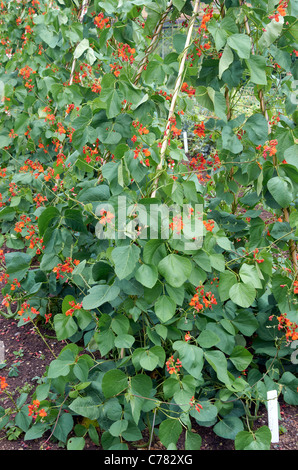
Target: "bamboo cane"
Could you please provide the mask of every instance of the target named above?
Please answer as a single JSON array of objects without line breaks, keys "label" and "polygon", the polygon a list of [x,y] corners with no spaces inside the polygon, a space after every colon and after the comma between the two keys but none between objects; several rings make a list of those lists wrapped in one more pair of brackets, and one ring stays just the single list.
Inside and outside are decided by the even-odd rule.
[{"label": "bamboo cane", "polygon": [[178,95],[180,91],[182,79],[184,73],[185,63],[189,47],[191,42],[191,38],[195,21],[198,13],[200,4],[200,0],[196,0],[194,7],[192,16],[188,25],[188,30],[184,50],[182,54],[180,65],[173,95],[168,116],[167,122],[161,147],[160,161],[156,169],[156,176],[153,183],[153,191],[151,195],[152,198],[155,197],[159,178],[159,173],[163,166],[171,128],[171,120],[174,115],[175,108]]},{"label": "bamboo cane", "polygon": [[[90,0],[83,0],[82,7],[78,18],[81,23],[82,23],[83,20],[86,13],[88,9],[89,3]],[[76,64],[76,58],[73,58],[69,83],[69,86],[71,86],[73,82],[74,72]]]},{"label": "bamboo cane", "polygon": [[[298,275],[297,252],[296,244],[293,240],[289,240],[288,245],[293,267],[294,268],[295,276],[296,278]],[[268,124],[268,132],[271,133],[271,125],[270,127],[268,112],[267,112],[263,89],[260,89],[258,93],[260,102],[260,107],[263,114]],[[244,22],[247,33],[250,37],[250,29],[247,16],[244,17]],[[284,216],[286,222],[289,222],[289,208],[283,208],[283,212]],[[277,162],[275,154],[273,157],[273,163],[276,167]],[[254,48],[252,43],[252,54],[255,54]],[[240,5],[242,5],[242,0],[240,0]]]}]

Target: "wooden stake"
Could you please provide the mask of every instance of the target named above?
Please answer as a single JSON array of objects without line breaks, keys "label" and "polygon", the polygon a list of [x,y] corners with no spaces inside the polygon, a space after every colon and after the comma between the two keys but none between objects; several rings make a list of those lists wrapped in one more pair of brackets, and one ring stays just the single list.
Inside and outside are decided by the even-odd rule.
[{"label": "wooden stake", "polygon": [[164,24],[168,15],[172,8],[173,4],[172,0],[171,0],[168,5],[167,9],[166,10],[163,14],[158,24],[157,25],[153,34],[151,42],[145,53],[145,55],[134,79],[134,84],[135,86],[138,82],[146,65],[147,65],[149,56],[152,52],[154,48],[157,43],[159,36],[162,30]]},{"label": "wooden stake", "polygon": [[[89,0],[84,0],[82,4],[82,6],[80,14],[78,19],[82,24],[82,22],[87,11],[88,10]],[[74,57],[73,59],[69,83],[69,86],[71,86],[73,81],[74,72],[76,63],[76,59]]]},{"label": "wooden stake", "polygon": [[166,150],[168,145],[168,141],[171,130],[171,120],[174,115],[176,104],[177,98],[181,88],[182,78],[184,73],[185,63],[189,47],[191,42],[191,38],[195,21],[197,16],[200,4],[200,0],[196,0],[194,7],[192,16],[188,25],[188,31],[184,49],[181,60],[178,74],[168,116],[168,118],[162,142],[160,157],[160,161],[156,168],[157,174],[153,183],[153,191],[150,197],[154,198],[156,194],[159,177],[159,172],[163,167],[165,156]]}]

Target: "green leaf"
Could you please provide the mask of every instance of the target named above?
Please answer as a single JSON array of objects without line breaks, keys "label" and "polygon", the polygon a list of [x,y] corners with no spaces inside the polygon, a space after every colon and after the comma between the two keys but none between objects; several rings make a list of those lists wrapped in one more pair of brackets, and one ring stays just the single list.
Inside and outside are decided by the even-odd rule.
[{"label": "green leaf", "polygon": [[74,58],[79,58],[89,47],[89,40],[87,39],[83,39],[76,47],[76,48],[73,55],[74,55]]},{"label": "green leaf", "polygon": [[125,333],[126,335],[128,332],[130,327],[130,323],[128,318],[124,315],[123,314],[119,314],[112,319],[111,327],[114,332],[118,335]]},{"label": "green leaf", "polygon": [[229,67],[233,62],[234,60],[234,55],[232,50],[228,44],[226,44],[223,51],[222,55],[219,62],[219,77],[221,80],[222,75]]},{"label": "green leaf", "polygon": [[262,288],[262,284],[259,277],[259,274],[255,266],[246,264],[247,263],[243,263],[240,269],[239,273],[241,280],[245,283],[250,284],[257,289]]},{"label": "green leaf", "polygon": [[54,317],[54,326],[58,341],[64,340],[71,337],[72,336],[77,332],[78,328],[78,327],[75,321],[72,317],[73,316],[67,316],[64,314],[56,314]]},{"label": "green leaf", "polygon": [[266,66],[266,58],[262,56],[257,55],[253,55],[248,60],[247,58],[246,63],[250,73],[250,79],[254,84],[261,85],[267,85]]},{"label": "green leaf", "polygon": [[88,310],[92,309],[97,308],[105,303],[110,302],[116,299],[120,292],[120,288],[115,285],[98,285],[93,287],[89,290],[89,294],[83,298],[82,304],[84,309]]},{"label": "green leaf", "polygon": [[182,286],[189,277],[191,273],[192,269],[192,265],[189,259],[183,257],[176,254],[170,254],[160,261],[158,265],[158,269],[160,273],[170,285],[174,287],[178,287]]},{"label": "green leaf", "polygon": [[182,427],[180,423],[177,419],[166,419],[160,424],[159,429],[158,436],[161,442],[166,448],[172,443],[176,444],[182,431]]},{"label": "green leaf", "polygon": [[218,290],[221,302],[222,301],[223,302],[229,299],[229,291],[232,286],[237,283],[237,278],[235,274],[233,272],[229,271],[225,271],[220,273]]},{"label": "green leaf", "polygon": [[138,425],[141,412],[146,401],[146,397],[148,398],[152,396],[151,394],[152,388],[152,382],[151,378],[147,375],[143,374],[136,374],[131,379],[131,393],[130,402],[132,413],[133,418],[135,423]]},{"label": "green leaf", "polygon": [[59,441],[66,443],[68,434],[70,433],[73,427],[74,421],[72,415],[68,413],[63,413],[58,419],[54,426],[53,435]]},{"label": "green leaf", "polygon": [[282,31],[284,22],[284,18],[281,16],[279,16],[279,21],[277,22],[273,19],[270,23],[266,25],[266,29],[263,33],[258,42],[258,45],[261,51],[265,50],[264,49],[269,47],[280,35]]},{"label": "green leaf", "polygon": [[69,350],[66,350],[61,352],[57,359],[53,360],[50,364],[49,367],[47,374],[48,378],[57,378],[61,376],[66,376],[68,375],[70,371],[70,367],[74,364],[74,356],[73,352]]},{"label": "green leaf", "polygon": [[157,268],[153,265],[142,264],[136,272],[135,275],[136,280],[146,287],[148,288],[152,288],[156,283],[158,278],[158,273]]},{"label": "green leaf", "polygon": [[214,433],[220,437],[227,439],[235,440],[236,437],[239,432],[243,431],[244,426],[243,425],[243,421],[242,423],[241,419],[236,416],[226,416],[216,424],[213,428]]},{"label": "green leaf", "polygon": [[12,139],[7,135],[0,135],[0,149],[4,148],[5,147],[9,146],[9,143],[10,145]]},{"label": "green leaf", "polygon": [[90,368],[90,365],[88,361],[81,356],[75,364],[73,370],[74,375],[79,379],[81,383],[83,383],[87,382]]},{"label": "green leaf", "polygon": [[135,340],[134,336],[127,334],[119,334],[115,339],[114,343],[115,347],[120,348],[131,348]]},{"label": "green leaf", "polygon": [[185,441],[185,450],[200,450],[202,442],[202,439],[200,435],[193,432],[188,429],[186,430]]},{"label": "green leaf", "polygon": [[261,426],[256,432],[242,431],[237,434],[235,440],[235,450],[270,450],[271,440],[271,434],[270,429],[266,426]]},{"label": "green leaf", "polygon": [[82,437],[73,437],[69,439],[67,443],[67,450],[72,451],[79,450],[83,450],[85,446],[85,439]]},{"label": "green leaf", "polygon": [[33,440],[41,438],[44,433],[48,428],[48,424],[47,423],[43,423],[39,422],[35,424],[25,433],[24,440],[24,441],[31,440]]},{"label": "green leaf", "polygon": [[72,209],[66,209],[64,213],[64,218],[65,222],[72,230],[80,232],[86,232],[86,225],[83,220],[82,216],[82,212],[80,210]]},{"label": "green leaf", "polygon": [[115,264],[115,271],[119,279],[124,279],[131,275],[135,268],[139,259],[140,253],[140,248],[134,244],[130,245],[121,247],[115,247],[112,252],[112,258]]},{"label": "green leaf", "polygon": [[186,0],[173,0],[173,5],[179,10],[177,11],[181,11],[185,4]]},{"label": "green leaf", "polygon": [[232,321],[233,325],[235,325],[240,331],[243,335],[248,336],[252,336],[252,334],[256,331],[259,326],[259,322],[258,321],[252,313],[248,311],[241,311]]},{"label": "green leaf", "polygon": [[122,420],[118,420],[111,425],[109,429],[110,434],[115,437],[122,435],[126,430],[128,426],[128,421],[124,419],[120,419]]},{"label": "green leaf", "polygon": [[210,330],[203,330],[200,334],[197,339],[198,344],[203,348],[209,348],[215,346],[220,340],[220,339],[215,333]]},{"label": "green leaf", "polygon": [[118,369],[114,369],[105,373],[103,377],[102,384],[102,390],[106,398],[110,398],[119,394],[125,390],[128,386],[128,378],[125,373]]},{"label": "green leaf", "polygon": [[95,333],[93,338],[100,352],[103,357],[114,347],[114,336],[113,332],[109,329],[98,332]]},{"label": "green leaf", "polygon": [[160,298],[156,301],[154,309],[156,315],[160,320],[160,321],[164,323],[171,319],[175,314],[176,308],[176,304],[170,297],[166,295],[163,295],[159,297]]},{"label": "green leaf", "polygon": [[108,98],[106,101],[106,108],[107,116],[110,120],[111,119],[115,117],[121,112],[122,106],[122,100],[120,97],[119,92],[115,89],[113,89]]},{"label": "green leaf", "polygon": [[231,287],[229,291],[229,295],[232,301],[241,307],[246,308],[250,307],[254,301],[256,296],[256,291],[254,287],[250,284],[240,282],[240,283],[235,284]]},{"label": "green leaf", "polygon": [[294,198],[292,187],[292,185],[288,178],[284,178],[277,176],[270,179],[267,183],[267,187],[269,191],[277,203],[283,208],[287,208],[292,202]]},{"label": "green leaf", "polygon": [[230,380],[228,376],[227,369],[227,361],[225,356],[221,351],[217,351],[215,350],[213,351],[206,351],[205,350],[204,355],[207,361],[215,371],[219,380],[228,385],[230,384]]},{"label": "green leaf", "polygon": [[245,34],[233,34],[227,38],[227,43],[231,48],[235,50],[240,58],[247,59],[250,57],[251,49],[251,41],[250,37]]},{"label": "green leaf", "polygon": [[159,85],[162,85],[164,81],[165,77],[165,72],[163,67],[161,63],[157,61],[153,60],[148,63],[148,64],[145,71],[143,76],[146,83],[149,84],[155,83]]},{"label": "green leaf", "polygon": [[139,362],[141,367],[146,370],[153,371],[157,366],[159,362],[159,357],[150,350],[144,350],[142,354],[140,355]]},{"label": "green leaf", "polygon": [[239,153],[243,150],[243,146],[240,141],[234,133],[233,130],[229,125],[225,125],[223,128],[222,133],[222,144],[224,149],[228,150],[234,154],[238,154]]},{"label": "green leaf", "polygon": [[10,252],[5,254],[6,272],[10,276],[11,280],[16,278],[19,281],[21,281],[27,273],[30,266],[31,258],[29,254],[21,252]]},{"label": "green leaf", "polygon": [[248,118],[243,128],[243,129],[247,134],[248,139],[256,146],[260,145],[264,145],[264,144],[268,138],[268,124],[266,118],[262,114],[256,113],[258,114],[254,114]]},{"label": "green leaf", "polygon": [[201,377],[201,372],[204,364],[203,351],[202,349],[194,345],[192,345],[184,341],[176,341],[173,345],[173,349],[178,351],[180,359],[182,363],[182,367],[194,377],[200,379]]},{"label": "green leaf", "polygon": [[214,253],[216,254],[210,254],[210,262],[212,267],[217,270],[221,272],[224,272],[225,270],[225,259],[223,255],[218,253]]},{"label": "green leaf", "polygon": [[242,371],[246,369],[251,362],[253,358],[252,354],[246,349],[242,346],[238,345],[233,349],[232,353],[229,358],[232,362],[236,368],[237,370]]},{"label": "green leaf", "polygon": [[190,415],[200,424],[209,423],[215,420],[218,413],[217,407],[207,400],[200,400],[200,404],[204,407],[199,412],[194,408],[193,407],[190,411]]}]

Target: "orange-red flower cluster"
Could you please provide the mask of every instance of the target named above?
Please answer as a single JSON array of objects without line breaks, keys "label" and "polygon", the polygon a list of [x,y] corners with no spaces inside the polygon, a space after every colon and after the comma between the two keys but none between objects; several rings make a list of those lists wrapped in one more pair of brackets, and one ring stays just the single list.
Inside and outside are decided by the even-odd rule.
[{"label": "orange-red flower cluster", "polygon": [[114,219],[115,215],[109,211],[107,211],[103,209],[101,209],[100,213],[101,217],[99,223],[103,225],[105,225],[109,223]]},{"label": "orange-red flower cluster", "polygon": [[203,407],[201,404],[195,402],[195,399],[193,395],[192,397],[189,404],[190,404],[191,407],[195,406],[195,408],[198,412],[202,411],[200,410],[204,408]]},{"label": "orange-red flower cluster", "polygon": [[[131,65],[134,61],[135,60],[134,55],[136,51],[135,52],[135,48],[131,48],[128,44],[119,43],[117,49],[117,57],[121,59],[125,62],[130,62]],[[115,53],[111,54],[114,55],[115,55]]]},{"label": "orange-red flower cluster", "polygon": [[160,95],[164,97],[165,97],[166,100],[169,101],[171,100],[173,95],[171,94],[168,95],[166,91],[160,90],[157,92],[155,93],[159,95]]},{"label": "orange-red flower cluster", "polygon": [[198,136],[199,137],[205,137],[205,127],[204,122],[199,123],[201,124],[196,124],[194,130],[194,134]]},{"label": "orange-red flower cluster", "polygon": [[[30,218],[25,215],[21,215],[20,217],[20,221],[16,222],[14,230],[18,233],[23,233],[21,232],[25,229],[27,230],[27,234],[25,235],[25,239],[30,240],[29,249],[33,249],[38,245],[37,253],[38,255],[40,253],[40,249],[44,249],[43,242],[43,238],[39,238],[36,234],[38,230],[37,226],[33,224]],[[43,202],[46,198],[38,194],[34,200],[38,205],[38,201]],[[40,201],[39,197],[43,199]]]},{"label": "orange-red flower cluster", "polygon": [[182,369],[182,364],[179,358],[175,361],[174,357],[172,355],[166,362],[167,370],[171,375],[174,374],[179,374],[181,367]]},{"label": "orange-red flower cluster", "polygon": [[94,24],[95,24],[97,28],[101,29],[101,30],[106,28],[110,28],[110,18],[104,18],[104,14],[102,12],[95,16],[94,20]]},{"label": "orange-red flower cluster", "polygon": [[24,67],[20,69],[19,73],[25,81],[25,86],[28,90],[30,93],[34,87],[34,85],[32,85],[32,81],[31,74],[35,74],[37,72],[27,65],[24,66]]},{"label": "orange-red flower cluster", "polygon": [[207,29],[207,23],[212,19],[213,15],[213,7],[212,7],[208,5],[207,7],[203,9],[204,12],[202,20],[201,25],[198,31],[200,33],[203,31],[201,30],[206,31]]},{"label": "orange-red flower cluster", "polygon": [[82,303],[79,303],[81,304],[74,302],[76,301],[71,301],[70,300],[69,305],[72,307],[66,311],[65,314],[67,316],[72,316],[75,310],[80,310],[82,307]]},{"label": "orange-red flower cluster", "polygon": [[208,231],[212,232],[215,224],[214,220],[210,219],[212,220],[205,221],[204,219],[203,223],[207,231]]},{"label": "orange-red flower cluster", "polygon": [[20,172],[27,172],[29,171],[32,175],[36,170],[35,179],[37,179],[39,175],[40,174],[44,173],[44,169],[41,163],[38,161],[33,162],[32,160],[28,159],[27,158],[24,165],[20,167]]},{"label": "orange-red flower cluster", "polygon": [[74,269],[74,267],[80,263],[80,261],[75,259],[73,261],[71,257],[66,258],[66,259],[64,263],[60,263],[55,267],[53,268],[53,272],[56,273],[56,279],[63,278],[65,277],[60,273],[72,273]]},{"label": "orange-red flower cluster", "polygon": [[47,414],[43,408],[39,410],[40,402],[39,400],[33,400],[32,405],[28,405],[28,411],[29,409],[28,416],[32,416],[34,420],[35,418],[36,420],[37,416],[43,417],[47,416]]},{"label": "orange-red flower cluster", "polygon": [[123,67],[118,64],[115,62],[114,64],[110,64],[111,72],[117,77],[119,77],[120,73],[120,71]]},{"label": "orange-red flower cluster", "polygon": [[[269,156],[274,156],[277,152],[276,145],[277,147],[278,141],[275,139],[269,141],[268,145],[264,145],[263,148],[263,158],[266,160],[269,151]],[[260,149],[260,145],[256,148],[259,150]]]},{"label": "orange-red flower cluster", "polygon": [[284,17],[285,15],[286,17],[286,9],[288,6],[288,2],[283,0],[281,0],[279,1],[279,5],[277,8],[277,12],[276,12],[272,15],[269,16],[269,19],[273,19],[277,22],[279,22],[280,16]]},{"label": "orange-red flower cluster", "polygon": [[6,378],[1,376],[0,377],[0,393],[8,387],[8,385],[6,381]]},{"label": "orange-red flower cluster", "polygon": [[173,217],[173,221],[169,224],[169,226],[174,233],[174,231],[178,234],[180,234],[183,229],[183,223],[181,214]]},{"label": "orange-red flower cluster", "polygon": [[135,129],[137,129],[139,134],[141,135],[145,135],[149,133],[149,130],[144,126],[143,125],[143,124],[138,121],[133,121],[132,124]]},{"label": "orange-red flower cluster", "polygon": [[2,178],[6,177],[6,174],[7,168],[4,168],[0,169],[0,177],[4,177]]},{"label": "orange-red flower cluster", "polygon": [[192,96],[195,95],[195,88],[191,86],[190,86],[185,82],[182,84],[181,91],[187,93],[190,98]]},{"label": "orange-red flower cluster", "polygon": [[11,291],[14,291],[17,287],[20,288],[21,286],[21,285],[18,280],[19,279],[14,278],[16,279],[13,279],[13,281],[11,285]]},{"label": "orange-red flower cluster", "polygon": [[38,193],[33,199],[36,204],[36,207],[40,207],[41,205],[44,206],[44,203],[48,200],[47,197],[43,196],[42,194]]},{"label": "orange-red flower cluster", "polygon": [[298,340],[298,325],[287,318],[287,314],[285,313],[277,317],[277,319],[279,322],[278,329],[280,330],[284,329],[286,332],[285,337],[286,335],[287,340],[290,341]]},{"label": "orange-red flower cluster", "polygon": [[24,318],[23,315],[26,312],[31,312],[32,314],[39,315],[40,312],[35,308],[30,306],[31,305],[27,302],[23,302],[19,311],[18,309],[18,315],[23,317],[23,321],[25,321],[25,322],[30,320],[30,315],[27,316],[29,317]]},{"label": "orange-red flower cluster", "polygon": [[206,308],[212,309],[212,306],[217,304],[216,298],[214,296],[211,292],[205,292],[204,286],[198,286],[196,289],[196,293],[192,298],[189,304],[190,306],[194,307],[197,312],[200,312]]}]

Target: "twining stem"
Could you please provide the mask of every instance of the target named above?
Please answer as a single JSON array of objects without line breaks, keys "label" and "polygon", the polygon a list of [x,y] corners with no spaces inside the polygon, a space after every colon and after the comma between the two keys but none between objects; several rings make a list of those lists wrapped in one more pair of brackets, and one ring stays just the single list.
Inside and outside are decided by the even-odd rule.
[{"label": "twining stem", "polygon": [[[83,20],[88,8],[89,2],[91,0],[83,0],[82,7],[79,15],[78,20],[82,23]],[[73,82],[74,72],[76,64],[76,58],[73,58],[69,83],[69,86],[71,86]]]},{"label": "twining stem", "polygon": [[166,150],[168,145],[168,141],[171,129],[171,119],[173,118],[176,105],[177,98],[180,91],[182,80],[184,73],[185,63],[188,51],[191,41],[192,34],[194,25],[198,12],[200,4],[200,0],[196,0],[193,11],[193,13],[188,26],[188,31],[184,49],[181,59],[180,65],[173,95],[168,116],[168,118],[161,147],[160,160],[159,164],[157,165],[156,172],[157,174],[154,180],[153,186],[154,188],[151,197],[155,197],[156,192],[159,178],[158,173],[163,167],[165,156]]},{"label": "twining stem", "polygon": [[[295,273],[295,277],[298,276],[297,253],[296,243],[291,239],[288,243],[293,268]],[[268,113],[266,107],[263,89],[260,89],[258,93],[259,98],[260,102],[260,106],[262,113],[267,121],[268,125],[268,132],[270,135],[271,129]],[[245,15],[244,22],[247,33],[250,37],[250,27],[248,21],[248,19]],[[288,208],[284,208],[283,211],[284,217],[286,222],[289,222],[289,212]],[[275,167],[277,164],[277,160],[275,154],[273,157],[273,163]],[[252,51],[253,56],[255,53],[253,43],[252,44]],[[242,5],[242,0],[240,0],[240,5]]]},{"label": "twining stem", "polygon": [[162,31],[163,27],[164,24],[168,15],[171,10],[173,5],[173,1],[171,0],[168,5],[167,9],[165,11],[162,15],[158,23],[152,36],[152,39],[150,44],[146,51],[136,75],[134,79],[134,84],[135,86],[138,82],[146,65],[147,65],[149,56],[151,54],[155,47],[158,43],[159,36]]},{"label": "twining stem", "polygon": [[[142,74],[149,60],[150,55],[158,43],[159,36],[162,31],[165,22],[168,15],[171,10],[173,5],[173,1],[171,0],[170,1],[166,10],[162,15],[159,21],[156,26],[153,34],[151,40],[151,42],[146,51],[141,63],[133,80],[133,83],[136,87]],[[112,153],[108,150],[104,157],[106,162]],[[98,178],[97,184],[102,183],[103,177],[101,173]],[[122,108],[126,111],[128,104]]]},{"label": "twining stem", "polygon": [[[295,277],[297,277],[298,276],[298,272],[297,255],[296,242],[295,244],[294,240],[289,240],[288,245],[289,243],[289,248],[290,254],[292,261],[293,269],[294,267]],[[289,210],[286,208],[283,209],[283,210],[285,221],[289,223]]]}]

